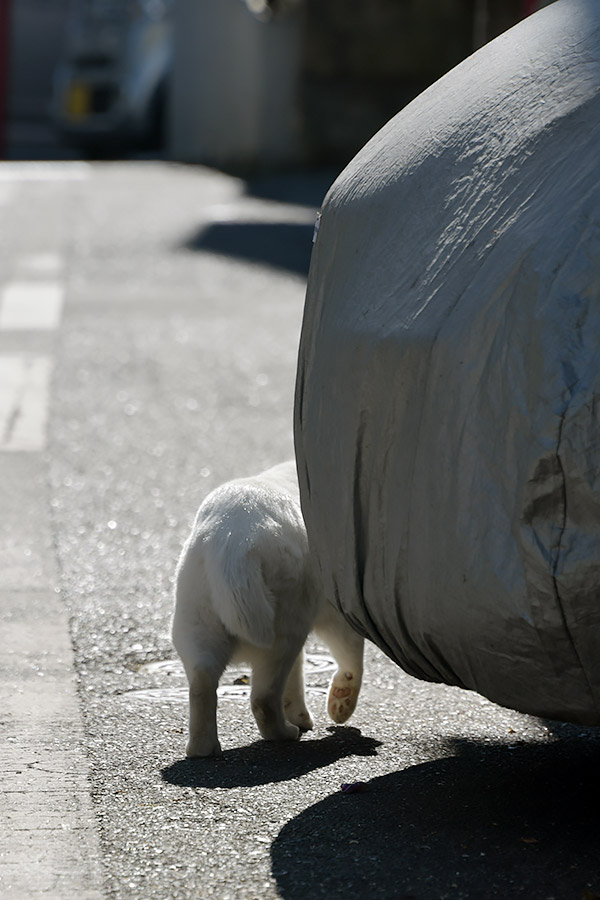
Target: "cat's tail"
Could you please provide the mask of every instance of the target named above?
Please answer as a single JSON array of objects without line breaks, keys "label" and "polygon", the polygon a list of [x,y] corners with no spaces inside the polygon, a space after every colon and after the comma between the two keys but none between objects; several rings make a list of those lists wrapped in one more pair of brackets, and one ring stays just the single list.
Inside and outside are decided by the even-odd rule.
[{"label": "cat's tail", "polygon": [[205,571],[208,580],[213,609],[225,628],[234,636],[255,646],[263,648],[271,647],[275,638],[275,597],[266,583],[260,553],[243,541],[235,542],[230,539],[224,547],[215,546],[205,547],[204,559]]}]

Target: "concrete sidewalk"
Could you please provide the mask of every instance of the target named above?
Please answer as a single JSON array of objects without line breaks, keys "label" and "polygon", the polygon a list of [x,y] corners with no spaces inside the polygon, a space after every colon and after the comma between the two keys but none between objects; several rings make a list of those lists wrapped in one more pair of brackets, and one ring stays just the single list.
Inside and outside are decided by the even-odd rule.
[{"label": "concrete sidewalk", "polygon": [[7,900],[99,900],[103,895],[98,836],[89,792],[88,765],[82,746],[81,716],[75,681],[67,618],[59,597],[53,590],[0,592],[2,631],[6,650],[0,671],[0,700],[3,712],[0,765],[3,777],[0,794],[3,846],[0,852],[0,894]]},{"label": "concrete sidewalk", "polygon": [[[0,834],[0,894],[4,900],[98,900],[103,895],[99,845],[89,786],[89,767],[83,746],[82,714],[77,689],[68,614],[58,589],[59,580],[51,524],[44,452],[54,334],[60,323],[61,267],[54,244],[58,234],[49,230],[49,236],[38,239],[29,231],[27,243],[12,258],[13,278],[0,283],[0,621],[2,652],[0,659]],[[14,200],[19,173],[13,181],[5,181],[1,198]]]},{"label": "concrete sidewalk", "polygon": [[39,897],[48,900],[98,900],[102,895],[99,844],[89,791],[88,764],[83,747],[81,710],[76,685],[68,618],[58,590],[40,456],[1,452],[4,505],[0,513],[0,616],[3,650],[0,668],[1,740],[0,744],[2,847],[0,851],[0,895],[7,900],[31,900]]}]

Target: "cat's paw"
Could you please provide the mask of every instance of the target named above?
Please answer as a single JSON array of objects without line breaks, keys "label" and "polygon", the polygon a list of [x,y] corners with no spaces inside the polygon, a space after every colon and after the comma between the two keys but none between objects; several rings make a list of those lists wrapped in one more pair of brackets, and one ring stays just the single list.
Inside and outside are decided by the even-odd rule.
[{"label": "cat's paw", "polygon": [[299,740],[301,732],[299,728],[295,725],[286,722],[286,723],[280,726],[260,729],[263,738],[268,741],[280,741]]},{"label": "cat's paw", "polygon": [[327,706],[328,712],[332,720],[338,724],[342,724],[348,720],[354,711],[357,703],[360,686],[356,681],[352,672],[337,672],[333,678],[330,687]]},{"label": "cat's paw", "polygon": [[283,709],[273,705],[271,701],[260,698],[256,698],[251,701],[252,710],[258,727],[261,734],[264,739],[269,741],[288,740],[297,740],[300,736],[300,731],[297,725],[292,724],[286,720],[283,714]]},{"label": "cat's paw", "polygon": [[314,724],[311,716],[305,705],[301,705],[295,704],[291,701],[284,701],[284,711],[286,719],[291,723],[295,725],[302,731],[313,730]]},{"label": "cat's paw", "polygon": [[294,741],[299,739],[301,733],[299,727],[290,723],[286,722],[279,725],[273,725],[260,727],[259,729],[264,740],[271,741]]},{"label": "cat's paw", "polygon": [[219,756],[223,755],[220,743],[217,738],[203,737],[190,738],[186,748],[186,756],[189,758],[202,758]]},{"label": "cat's paw", "polygon": [[281,740],[298,740],[301,735],[300,729],[296,724],[286,723],[285,725],[275,737],[270,739]]}]

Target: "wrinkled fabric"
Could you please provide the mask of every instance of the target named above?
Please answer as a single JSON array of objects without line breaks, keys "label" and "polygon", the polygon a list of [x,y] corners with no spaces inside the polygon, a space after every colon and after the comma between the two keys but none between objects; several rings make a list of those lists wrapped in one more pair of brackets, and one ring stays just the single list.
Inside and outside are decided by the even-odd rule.
[{"label": "wrinkled fabric", "polygon": [[325,590],[349,621],[409,673],[419,678],[473,689],[497,703],[527,713],[585,724],[600,724],[600,5],[594,0],[559,0],[483,48],[431,87],[385,126],[341,173],[325,198],[310,271],[297,372],[295,438],[302,502],[312,553]]}]

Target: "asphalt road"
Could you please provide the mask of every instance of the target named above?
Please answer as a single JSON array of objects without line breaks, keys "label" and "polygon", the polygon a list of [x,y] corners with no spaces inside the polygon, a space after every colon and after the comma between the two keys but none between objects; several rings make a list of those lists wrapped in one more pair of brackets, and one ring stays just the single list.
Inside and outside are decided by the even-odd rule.
[{"label": "asphalt road", "polygon": [[[599,788],[600,738],[599,732],[540,720],[503,709],[460,689],[421,683],[404,674],[371,645],[367,652],[365,686],[356,712],[347,727],[333,727],[325,715],[325,691],[332,666],[325,648],[311,641],[306,673],[316,729],[293,746],[262,743],[250,712],[246,687],[234,684],[240,670],[226,672],[220,694],[219,723],[224,755],[220,760],[185,760],[186,684],[169,639],[174,565],[198,504],[211,487],[235,475],[252,473],[292,455],[292,407],[296,354],[314,214],[332,173],[260,179],[250,183],[207,170],[147,162],[84,165],[73,163],[0,181],[0,284],[22,283],[24,258],[38,281],[59,280],[65,295],[50,342],[42,330],[5,327],[0,343],[3,356],[52,354],[48,420],[40,410],[43,446],[0,449],[3,472],[0,537],[13,569],[6,581],[24,610],[34,600],[17,585],[26,550],[41,560],[37,577],[50,585],[69,623],[80,708],[77,739],[89,768],[90,816],[98,841],[85,844],[72,832],[72,853],[107,900],[275,900],[374,898],[427,900],[524,897],[528,900],[588,900],[600,894]],[[50,900],[69,900],[57,886],[43,895]],[[341,792],[342,783],[365,782],[360,792]],[[9,541],[18,520],[22,542]]]}]

